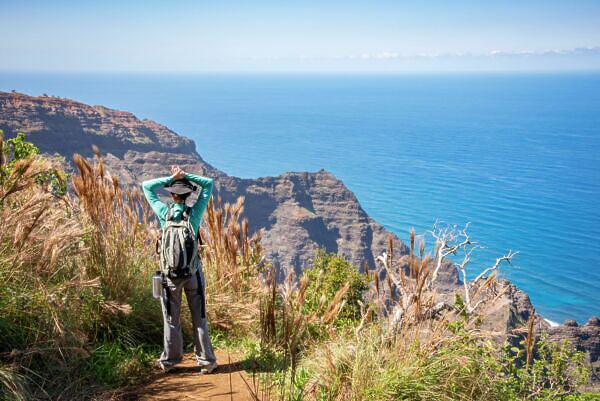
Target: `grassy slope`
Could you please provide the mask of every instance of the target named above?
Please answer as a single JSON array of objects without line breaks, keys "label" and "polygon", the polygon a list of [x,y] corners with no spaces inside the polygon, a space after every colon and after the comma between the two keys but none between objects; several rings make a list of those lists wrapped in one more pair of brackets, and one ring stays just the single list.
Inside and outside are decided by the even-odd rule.
[{"label": "grassy slope", "polygon": [[[440,400],[592,399],[574,392],[574,384],[585,372],[579,370],[578,355],[567,347],[538,347],[538,362],[527,362],[533,350],[526,346],[501,353],[477,330],[478,316],[466,312],[463,304],[442,315],[434,314],[435,294],[427,289],[430,260],[412,252],[410,275],[396,270],[397,283],[379,281],[379,274],[358,275],[356,268],[336,255],[316,254],[315,269],[296,279],[291,275],[278,283],[275,272],[263,258],[259,233],[249,237],[246,222],[240,221],[243,199],[233,205],[210,204],[202,233],[206,243],[203,253],[209,317],[216,346],[247,350],[246,365],[249,370],[261,372],[261,399],[372,400],[401,399]],[[37,156],[33,145],[16,141],[7,144],[0,141],[0,261],[0,385],[0,399],[92,399],[107,389],[134,383],[146,377],[161,346],[160,310],[149,290],[149,279],[156,266],[153,244],[156,226],[147,219],[150,214],[138,192],[121,189],[117,179],[106,174],[100,156],[93,165],[78,157],[74,158],[79,171],[71,179],[76,196],[64,195],[64,176],[57,164]],[[386,262],[392,272],[395,266],[391,251]],[[191,328],[185,322],[186,339]]]}]

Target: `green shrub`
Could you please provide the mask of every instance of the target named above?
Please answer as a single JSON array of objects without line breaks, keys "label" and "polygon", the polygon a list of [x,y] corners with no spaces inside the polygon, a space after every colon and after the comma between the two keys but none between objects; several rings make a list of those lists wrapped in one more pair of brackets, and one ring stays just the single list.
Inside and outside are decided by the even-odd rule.
[{"label": "green shrub", "polygon": [[540,400],[552,400],[571,399],[566,397],[575,393],[577,388],[586,383],[589,378],[589,372],[585,367],[585,354],[576,350],[569,341],[555,342],[550,342],[545,335],[535,343],[535,357],[529,367],[525,361],[526,346],[525,341],[521,341],[521,347],[507,346],[503,349],[501,369],[506,375],[505,385],[508,391],[517,397],[534,398]]},{"label": "green shrub", "polygon": [[[7,140],[3,143],[3,131],[0,129],[0,154],[0,184],[3,184],[5,179],[9,176],[17,163],[33,156],[38,155],[39,150],[33,143],[26,141],[24,133],[18,133],[16,137]],[[52,193],[59,196],[65,195],[67,188],[67,175],[61,168],[52,167],[45,171],[39,172],[35,180],[37,184],[47,186]]]},{"label": "green shrub", "polygon": [[328,253],[324,250],[320,248],[315,256],[312,269],[307,269],[303,271],[304,276],[308,278],[309,282],[306,292],[305,313],[308,315],[322,308],[322,305],[327,305],[331,302],[338,291],[348,284],[349,288],[344,297],[345,304],[337,317],[336,322],[339,326],[356,321],[361,318],[361,312],[360,303],[363,299],[363,293],[367,288],[364,276],[360,274],[356,266],[334,253]]},{"label": "green shrub", "polygon": [[[6,140],[2,149],[6,162],[1,167],[1,171],[6,175],[11,171],[19,160],[23,160],[31,156],[37,155],[39,153],[39,149],[32,143],[25,140],[25,133],[18,133],[16,137]],[[0,135],[4,134],[0,129]]]}]

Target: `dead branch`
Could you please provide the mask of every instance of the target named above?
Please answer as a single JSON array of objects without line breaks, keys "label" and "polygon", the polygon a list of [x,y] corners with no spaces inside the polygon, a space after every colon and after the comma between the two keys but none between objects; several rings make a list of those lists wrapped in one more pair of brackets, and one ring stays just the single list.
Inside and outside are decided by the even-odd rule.
[{"label": "dead branch", "polygon": [[506,261],[510,266],[510,262],[514,256],[518,254],[518,252],[514,252],[510,249],[507,254],[501,257],[496,259],[496,261],[494,265],[482,271],[471,283],[471,287],[475,286],[477,283],[489,273],[494,271],[498,269],[503,261]]}]

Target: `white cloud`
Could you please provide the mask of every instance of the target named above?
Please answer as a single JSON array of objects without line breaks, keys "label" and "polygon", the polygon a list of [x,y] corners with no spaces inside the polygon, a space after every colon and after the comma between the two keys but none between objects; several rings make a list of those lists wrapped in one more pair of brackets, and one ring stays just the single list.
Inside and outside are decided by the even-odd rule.
[{"label": "white cloud", "polygon": [[386,51],[375,53],[363,53],[359,55],[353,55],[345,57],[334,57],[339,59],[385,60],[433,59],[458,58],[488,58],[511,57],[536,57],[559,56],[600,56],[600,46],[595,46],[591,47],[582,47],[570,49],[550,49],[539,51],[528,50],[508,51],[500,50],[496,49],[486,53],[455,52],[443,53],[427,53],[405,54],[395,51]]},{"label": "white cloud", "polygon": [[583,47],[568,49],[548,49],[541,51],[524,50],[516,51],[506,51],[494,50],[489,53],[490,56],[509,56],[507,57],[516,56],[586,56],[590,55],[593,56],[600,55],[600,46],[594,46],[592,47]]}]

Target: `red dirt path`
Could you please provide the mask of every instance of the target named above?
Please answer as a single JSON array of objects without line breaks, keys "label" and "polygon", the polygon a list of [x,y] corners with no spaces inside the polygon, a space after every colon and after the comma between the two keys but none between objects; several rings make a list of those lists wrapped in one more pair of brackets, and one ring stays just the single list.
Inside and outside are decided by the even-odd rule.
[{"label": "red dirt path", "polygon": [[168,373],[160,373],[148,384],[139,391],[136,399],[144,401],[187,401],[196,400],[203,401],[207,400],[214,401],[242,401],[251,400],[252,398],[241,376],[244,375],[249,384],[251,382],[239,363],[239,355],[231,355],[231,363],[229,363],[227,352],[217,350],[216,354],[219,365],[218,369],[209,375],[201,375],[192,354],[184,356],[184,361]]}]

